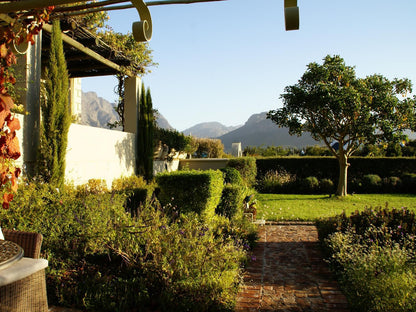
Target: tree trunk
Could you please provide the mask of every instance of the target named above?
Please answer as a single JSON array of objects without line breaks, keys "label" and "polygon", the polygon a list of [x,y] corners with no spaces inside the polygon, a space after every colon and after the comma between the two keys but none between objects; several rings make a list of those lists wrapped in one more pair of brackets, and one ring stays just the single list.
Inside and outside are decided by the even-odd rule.
[{"label": "tree trunk", "polygon": [[346,196],[347,194],[347,173],[349,164],[348,161],[348,157],[343,153],[341,153],[338,158],[339,164],[339,177],[337,190],[336,195],[339,196]]}]

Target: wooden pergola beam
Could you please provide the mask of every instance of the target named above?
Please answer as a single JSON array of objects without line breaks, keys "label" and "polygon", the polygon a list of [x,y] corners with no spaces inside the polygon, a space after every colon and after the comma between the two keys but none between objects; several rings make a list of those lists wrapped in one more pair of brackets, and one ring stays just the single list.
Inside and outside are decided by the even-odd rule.
[{"label": "wooden pergola beam", "polygon": [[[118,71],[119,73],[122,69],[121,66],[107,59],[99,54],[88,48],[83,45],[77,41],[64,34],[62,34],[62,40],[66,43],[72,46],[78,50],[93,58],[103,64],[104,64],[109,67]],[[52,26],[48,24],[44,24],[42,29],[50,33],[52,33]],[[130,72],[129,75],[133,75]]]},{"label": "wooden pergola beam", "polygon": [[[34,9],[45,8],[49,6],[57,6],[67,4],[77,3],[81,1],[78,0],[26,0],[22,1],[15,1],[11,2],[1,3],[0,8],[0,13],[6,13],[26,11]],[[227,0],[168,0],[164,1],[150,1],[145,4],[148,6],[160,5],[177,4],[188,4],[204,2],[225,1]],[[93,8],[102,7],[103,12],[107,9],[104,6],[111,4],[114,4],[126,2],[131,2],[126,0],[107,0],[86,5],[85,4],[86,8]],[[108,7],[109,10],[129,8],[133,8],[133,5],[126,5],[122,7],[115,8]],[[74,6],[78,11],[79,5]],[[71,12],[71,7],[68,7],[67,10]],[[86,13],[84,10],[83,14],[88,13],[88,9]],[[67,9],[62,9],[61,11]]]}]

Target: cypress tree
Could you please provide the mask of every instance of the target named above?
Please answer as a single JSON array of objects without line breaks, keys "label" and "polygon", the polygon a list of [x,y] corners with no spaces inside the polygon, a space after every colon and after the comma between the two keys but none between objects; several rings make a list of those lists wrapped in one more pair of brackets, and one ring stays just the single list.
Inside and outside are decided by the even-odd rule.
[{"label": "cypress tree", "polygon": [[53,30],[51,36],[51,40],[49,62],[45,72],[45,98],[41,105],[42,112],[41,133],[39,174],[47,182],[51,182],[59,185],[64,183],[66,149],[67,149],[69,127],[71,122],[70,116],[68,99],[69,93],[69,79],[66,62],[63,49],[63,45],[59,20],[53,20]]},{"label": "cypress tree", "polygon": [[146,180],[150,181],[153,177],[153,118],[153,109],[152,100],[151,96],[150,89],[145,90],[144,84],[142,84],[142,90],[140,99],[139,108],[137,134],[136,139],[137,137],[137,174],[144,176]]}]

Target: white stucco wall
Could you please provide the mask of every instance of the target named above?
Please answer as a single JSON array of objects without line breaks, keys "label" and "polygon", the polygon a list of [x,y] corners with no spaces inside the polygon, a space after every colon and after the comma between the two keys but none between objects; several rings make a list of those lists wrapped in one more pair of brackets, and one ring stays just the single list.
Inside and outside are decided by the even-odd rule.
[{"label": "white stucco wall", "polygon": [[[111,187],[112,181],[116,178],[124,176],[132,176],[135,172],[135,134],[75,124],[71,124],[68,135],[68,143],[66,159],[66,166],[65,179],[69,182],[78,185],[86,183],[90,179],[102,179],[106,180],[108,187]],[[24,162],[24,150],[22,145],[23,139],[23,131],[21,128],[17,133],[22,156],[16,161],[18,166],[22,167]],[[19,120],[23,128],[24,120],[23,115],[16,115]]]},{"label": "white stucco wall", "polygon": [[90,179],[105,179],[110,188],[113,179],[123,176],[130,176],[134,174],[135,170],[135,134],[80,125],[72,124],[69,130],[65,177],[67,181],[77,185],[86,183]]}]

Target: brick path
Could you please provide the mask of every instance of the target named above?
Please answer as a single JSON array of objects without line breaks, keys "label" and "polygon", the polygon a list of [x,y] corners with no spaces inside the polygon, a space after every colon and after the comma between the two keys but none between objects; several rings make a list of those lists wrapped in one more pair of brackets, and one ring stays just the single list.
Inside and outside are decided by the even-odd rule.
[{"label": "brick path", "polygon": [[258,244],[253,252],[256,260],[249,263],[244,278],[244,284],[239,293],[237,300],[236,311],[276,311],[280,312],[293,311],[303,312],[308,311],[319,312],[317,311],[345,312],[349,311],[346,298],[339,289],[334,277],[320,254],[317,231],[314,225],[296,224],[298,225],[267,225],[260,227]]}]

